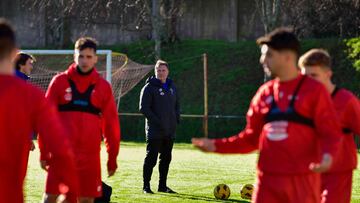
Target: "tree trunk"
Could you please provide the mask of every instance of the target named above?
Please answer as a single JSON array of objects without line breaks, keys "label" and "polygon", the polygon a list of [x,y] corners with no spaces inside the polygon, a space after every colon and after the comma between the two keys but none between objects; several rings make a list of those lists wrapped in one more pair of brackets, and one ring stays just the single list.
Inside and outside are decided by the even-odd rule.
[{"label": "tree trunk", "polygon": [[160,34],[161,30],[160,11],[160,5],[159,0],[152,0],[152,22],[152,35],[155,42],[155,57],[156,59],[160,59],[161,55],[161,39]]},{"label": "tree trunk", "polygon": [[62,39],[62,48],[66,48],[70,46],[72,44],[71,39],[71,22],[70,17],[67,17],[67,16],[63,18],[63,29],[62,36],[63,34]]},{"label": "tree trunk", "polygon": [[260,12],[261,17],[264,27],[265,33],[269,33],[270,32],[277,27],[281,25],[281,21],[280,23],[281,17],[281,5],[282,1],[280,0],[258,0],[257,3],[258,8],[260,8],[261,14]]}]

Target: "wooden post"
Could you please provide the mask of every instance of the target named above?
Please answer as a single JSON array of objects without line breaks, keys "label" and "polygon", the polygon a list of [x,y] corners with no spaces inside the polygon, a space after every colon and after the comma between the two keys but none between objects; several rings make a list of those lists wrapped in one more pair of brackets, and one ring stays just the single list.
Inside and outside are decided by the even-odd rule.
[{"label": "wooden post", "polygon": [[204,77],[204,116],[203,120],[204,136],[205,137],[207,138],[208,136],[208,70],[207,55],[205,52],[203,55],[203,59]]}]

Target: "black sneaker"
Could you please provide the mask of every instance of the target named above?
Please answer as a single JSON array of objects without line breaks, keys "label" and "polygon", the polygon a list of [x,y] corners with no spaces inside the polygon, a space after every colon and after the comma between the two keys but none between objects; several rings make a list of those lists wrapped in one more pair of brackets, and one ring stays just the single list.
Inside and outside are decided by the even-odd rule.
[{"label": "black sneaker", "polygon": [[154,192],[149,188],[151,187],[147,187],[143,188],[143,193],[146,194],[154,194]]},{"label": "black sneaker", "polygon": [[171,194],[175,194],[177,193],[168,187],[164,187],[166,188],[160,188],[159,187],[158,192],[170,193]]}]

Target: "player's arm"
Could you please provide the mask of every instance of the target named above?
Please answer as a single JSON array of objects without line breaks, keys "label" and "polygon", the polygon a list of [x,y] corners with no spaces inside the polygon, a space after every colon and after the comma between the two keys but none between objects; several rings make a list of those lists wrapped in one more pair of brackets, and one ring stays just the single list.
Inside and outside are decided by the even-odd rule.
[{"label": "player's arm", "polygon": [[331,167],[332,161],[336,154],[341,138],[341,133],[340,122],[338,118],[330,96],[326,90],[324,86],[318,86],[318,88],[314,95],[314,123],[322,144],[322,159],[320,163],[310,163],[310,169],[316,172],[325,172]]},{"label": "player's arm", "polygon": [[[51,103],[56,106],[57,105],[57,101],[58,83],[56,75],[55,77],[53,77],[49,85],[46,93],[45,96]],[[38,142],[40,153],[40,159],[41,167],[45,170],[47,170],[48,160],[50,156],[49,149],[47,149],[46,145],[43,144],[43,141],[41,136],[38,137]]]},{"label": "player's arm", "polygon": [[140,95],[139,110],[149,121],[151,123],[153,123],[159,126],[159,127],[163,127],[160,125],[162,125],[160,120],[157,115],[153,112],[151,108],[153,100],[150,88],[150,86],[146,85],[141,91]]},{"label": "player's arm", "polygon": [[193,138],[192,141],[193,145],[199,148],[204,151],[214,152],[219,153],[248,153],[257,149],[258,149],[259,140],[259,136],[262,130],[264,123],[263,115],[259,111],[260,93],[257,94],[252,101],[246,116],[247,123],[244,130],[238,134],[228,138],[216,139],[211,140],[206,138]]},{"label": "player's arm", "polygon": [[[65,130],[62,125],[60,121],[56,107],[50,102],[46,99],[40,94],[33,94],[32,101],[33,101],[32,116],[32,125],[34,126],[34,130],[39,133],[39,137],[42,141],[42,145],[48,150],[47,152],[51,153],[51,157],[48,158],[48,163],[55,175],[59,181],[59,187],[62,186],[60,192],[67,195],[69,197],[76,197],[78,193],[78,185],[73,152],[68,139],[66,136]],[[76,198],[72,199],[68,199],[69,202],[76,202]]]},{"label": "player's arm", "polygon": [[347,104],[345,111],[346,111],[345,114],[346,126],[349,126],[350,130],[357,135],[360,136],[360,101],[354,96]]},{"label": "player's arm", "polygon": [[107,164],[108,174],[110,176],[114,175],[117,168],[117,157],[119,152],[120,138],[121,137],[120,132],[120,126],[117,109],[116,107],[115,100],[112,93],[111,88],[109,84],[107,84],[107,93],[104,99],[104,103],[101,110],[103,115],[103,122],[104,138],[104,142],[107,150],[108,156],[108,160]]},{"label": "player's arm", "polygon": [[56,105],[58,105],[58,100],[60,81],[61,83],[60,78],[58,74],[57,76],[53,77],[50,83],[46,92],[45,97],[47,98]]}]

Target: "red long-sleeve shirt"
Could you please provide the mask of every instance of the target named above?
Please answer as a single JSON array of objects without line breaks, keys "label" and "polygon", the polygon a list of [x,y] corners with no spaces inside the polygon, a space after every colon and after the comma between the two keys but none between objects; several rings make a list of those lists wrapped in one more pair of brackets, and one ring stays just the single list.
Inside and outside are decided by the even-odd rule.
[{"label": "red long-sleeve shirt", "polygon": [[[59,179],[59,183],[66,184],[76,197],[78,189],[77,180],[75,171],[74,158],[68,140],[64,135],[64,130],[60,122],[56,108],[48,100],[44,98],[44,94],[38,89],[31,85],[14,76],[0,75],[0,202],[6,202],[19,203],[23,202],[23,188],[24,174],[26,173],[27,163],[23,160],[27,159],[28,151],[29,134],[35,131],[39,132],[44,146],[51,150],[52,156],[49,162],[50,167],[54,167],[54,172]],[[70,202],[76,202],[75,199]]]},{"label": "red long-sleeve shirt", "polygon": [[347,171],[355,169],[357,165],[357,156],[356,145],[354,139],[354,134],[360,135],[360,103],[357,97],[350,92],[345,89],[341,88],[333,95],[332,100],[333,102],[341,123],[341,127],[350,131],[349,133],[343,133],[342,139],[339,147],[338,154],[330,171],[329,172]]},{"label": "red long-sleeve shirt", "polygon": [[[69,78],[73,81],[80,92],[84,92],[92,84],[96,84],[91,94],[91,103],[101,111],[101,116],[95,115],[87,112],[73,111],[60,111],[60,118],[69,133],[69,138],[74,149],[75,155],[77,160],[87,160],[87,157],[93,156],[100,151],[101,136],[103,135],[105,139],[104,140],[109,156],[107,165],[109,170],[115,170],[117,167],[116,159],[119,151],[120,139],[120,126],[115,102],[110,85],[110,84],[99,75],[95,68],[89,75],[81,75],[76,69],[76,64],[71,64],[68,70],[54,77],[49,86],[46,96],[57,105],[67,104],[71,98],[71,90],[69,82]],[[94,163],[95,167],[100,167],[100,163]],[[88,166],[77,166],[80,167],[90,167]],[[42,153],[43,157],[46,153]],[[41,150],[45,152],[47,150]]]},{"label": "red long-sleeve shirt", "polygon": [[[296,79],[290,81],[282,82],[276,79],[268,82],[261,87],[252,100],[246,117],[247,124],[244,130],[237,135],[227,138],[214,140],[217,153],[247,153],[259,149],[258,169],[263,172],[283,174],[298,174],[310,172],[309,165],[312,162],[319,162],[321,157],[321,152],[328,152],[334,156],[335,154],[340,137],[340,129],[334,108],[332,104],[330,96],[322,85],[316,81],[310,78],[305,78],[296,97],[294,107],[297,112],[303,116],[312,120],[315,126],[314,128],[299,123],[288,121],[280,121],[265,123],[265,118],[271,107],[272,101],[274,98],[281,111],[285,111],[288,107],[291,99],[296,87],[303,76],[299,75]],[[279,136],[274,138],[274,134]],[[319,143],[323,143],[322,148]]]}]

